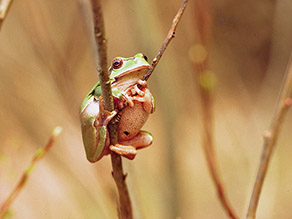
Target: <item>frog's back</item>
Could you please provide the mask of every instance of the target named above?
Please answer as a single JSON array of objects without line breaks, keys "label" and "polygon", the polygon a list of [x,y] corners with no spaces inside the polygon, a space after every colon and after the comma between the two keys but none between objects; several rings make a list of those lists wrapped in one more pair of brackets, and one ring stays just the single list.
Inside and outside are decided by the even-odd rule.
[{"label": "frog's back", "polygon": [[90,99],[94,96],[97,98],[95,99],[99,99],[99,96],[100,98],[102,92],[101,91],[100,82],[99,80],[89,92],[86,96],[82,102],[80,109],[80,113],[82,113],[82,112],[90,102]]}]

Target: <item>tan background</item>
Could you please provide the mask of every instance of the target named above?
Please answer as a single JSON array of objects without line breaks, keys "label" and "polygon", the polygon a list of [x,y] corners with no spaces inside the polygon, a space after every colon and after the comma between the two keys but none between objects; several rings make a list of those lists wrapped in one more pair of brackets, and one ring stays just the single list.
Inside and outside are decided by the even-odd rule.
[{"label": "tan background", "polygon": [[[106,157],[94,165],[87,162],[82,144],[78,114],[80,103],[97,80],[96,63],[92,41],[87,27],[91,25],[91,19],[86,1],[29,0],[14,2],[0,33],[0,203],[6,198],[39,146],[44,146],[56,124],[62,126],[64,130],[49,154],[37,164],[26,186],[12,206],[13,218],[78,218],[116,218],[116,195],[111,173],[110,158]],[[292,46],[292,2],[287,0],[277,1],[212,1],[212,28],[210,34],[209,56],[210,66],[217,76],[214,113],[215,121],[216,152],[219,160],[219,167],[231,202],[241,218],[245,216],[262,148],[262,133],[268,126],[271,119]],[[130,193],[133,203],[135,218],[228,218],[219,202],[207,168],[201,144],[200,129],[201,125],[199,101],[191,63],[189,59],[189,49],[198,39],[195,27],[195,1],[190,1],[175,37],[149,81],[149,86],[156,100],[157,110],[149,119],[144,128],[154,135],[154,143],[150,148],[140,151],[134,161],[124,161]],[[166,34],[181,1],[127,0],[121,1],[103,1],[109,61],[118,56],[130,57],[141,51],[151,59],[155,56]],[[292,137],[292,115],[290,111],[285,121],[263,190],[258,211],[258,218],[292,218]]]}]

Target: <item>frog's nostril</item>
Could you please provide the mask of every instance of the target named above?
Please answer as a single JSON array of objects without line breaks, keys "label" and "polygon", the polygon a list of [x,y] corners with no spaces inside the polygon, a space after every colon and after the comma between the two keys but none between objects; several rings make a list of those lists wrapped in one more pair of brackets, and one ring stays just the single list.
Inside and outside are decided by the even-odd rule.
[{"label": "frog's nostril", "polygon": [[125,136],[126,135],[129,135],[130,133],[126,131],[124,131]]}]

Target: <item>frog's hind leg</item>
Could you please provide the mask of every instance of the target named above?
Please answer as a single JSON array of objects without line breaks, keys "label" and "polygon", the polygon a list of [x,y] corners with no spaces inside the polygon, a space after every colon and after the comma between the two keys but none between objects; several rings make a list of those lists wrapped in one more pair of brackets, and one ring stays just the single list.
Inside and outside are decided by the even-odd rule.
[{"label": "frog's hind leg", "polygon": [[112,151],[118,154],[131,160],[134,159],[137,153],[137,149],[141,149],[151,145],[153,140],[153,139],[152,135],[148,132],[144,131],[140,131],[136,136],[129,140],[123,141],[122,141],[118,144],[112,145],[109,147],[111,151]]},{"label": "frog's hind leg", "polygon": [[153,141],[153,137],[152,136],[149,132],[141,130],[136,136],[131,139],[123,141],[120,141],[121,144],[126,145],[130,145],[132,146],[136,149],[141,149],[151,145]]}]

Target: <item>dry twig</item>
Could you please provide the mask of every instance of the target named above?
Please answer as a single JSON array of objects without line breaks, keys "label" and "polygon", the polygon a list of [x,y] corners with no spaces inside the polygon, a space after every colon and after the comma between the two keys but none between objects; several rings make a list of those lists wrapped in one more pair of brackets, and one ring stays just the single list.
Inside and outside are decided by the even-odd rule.
[{"label": "dry twig", "polygon": [[278,138],[279,133],[286,114],[288,110],[292,103],[292,61],[291,54],[290,60],[289,67],[287,71],[286,76],[283,81],[282,88],[279,94],[279,99],[269,128],[264,134],[264,138],[263,149],[261,159],[256,178],[247,214],[247,219],[252,219],[256,217],[256,212],[260,195],[266,174],[269,163]]},{"label": "dry twig", "polygon": [[183,14],[187,4],[188,0],[184,0],[179,10],[174,18],[172,22],[172,25],[162,45],[155,58],[154,58],[150,67],[144,76],[142,80],[143,80],[147,81],[148,79],[151,75],[159,61],[166,49],[171,40],[175,37],[175,32],[179,22]]},{"label": "dry twig", "polygon": [[2,25],[10,8],[10,7],[12,4],[13,0],[2,0],[0,3],[0,31],[2,26]]},{"label": "dry twig", "polygon": [[0,211],[0,219],[4,218],[10,206],[15,199],[23,188],[26,183],[28,178],[36,163],[38,161],[50,150],[54,143],[57,136],[61,133],[62,129],[61,127],[56,127],[53,131],[51,136],[48,141],[48,142],[45,147],[38,149],[38,150],[35,154],[29,166],[25,171],[14,189],[2,205]]},{"label": "dry twig", "polygon": [[[109,82],[109,74],[107,68],[107,44],[105,36],[105,31],[102,10],[100,0],[91,0],[93,13],[94,28],[94,32],[97,46],[98,60],[99,64],[98,69],[100,82],[102,90],[103,97],[105,108],[108,111],[112,112],[114,109],[113,98],[111,89],[111,85]],[[132,219],[133,217],[130,197],[125,179],[126,177],[123,171],[122,161],[121,156],[113,152],[111,154],[111,159],[113,171],[112,174],[118,189],[120,206],[119,207],[119,218],[124,219]],[[117,128],[118,122],[114,119],[109,125],[109,129],[111,141],[111,144],[116,144],[118,141],[118,137]]]}]

